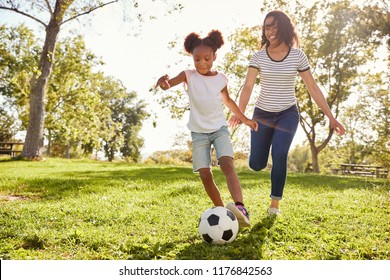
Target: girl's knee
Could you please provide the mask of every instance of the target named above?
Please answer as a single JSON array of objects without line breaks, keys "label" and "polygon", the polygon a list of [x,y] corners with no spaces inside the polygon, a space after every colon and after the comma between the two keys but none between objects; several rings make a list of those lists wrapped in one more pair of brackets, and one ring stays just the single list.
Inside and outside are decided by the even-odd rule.
[{"label": "girl's knee", "polygon": [[223,172],[229,172],[233,170],[234,170],[234,165],[232,157],[224,156],[218,159],[218,160],[220,167]]},{"label": "girl's knee", "polygon": [[212,173],[210,168],[202,168],[198,170],[199,174],[202,179],[207,179],[212,178]]}]

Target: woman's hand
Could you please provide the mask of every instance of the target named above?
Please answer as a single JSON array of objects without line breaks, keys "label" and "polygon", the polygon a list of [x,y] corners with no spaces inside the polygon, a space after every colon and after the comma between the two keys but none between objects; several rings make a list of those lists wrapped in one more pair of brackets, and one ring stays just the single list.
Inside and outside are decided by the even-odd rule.
[{"label": "woman's hand", "polygon": [[[229,125],[233,128],[234,128],[240,125],[242,122],[237,116],[233,115],[229,120]],[[258,129],[258,123],[256,121],[247,118],[244,123],[245,125],[249,126],[252,130],[257,131]]]},{"label": "woman's hand", "polygon": [[345,133],[345,129],[337,120],[333,118],[333,119],[330,120],[330,124],[331,126],[337,134],[341,136]]},{"label": "woman's hand", "polygon": [[258,129],[258,123],[255,121],[251,119],[247,119],[245,122],[245,124],[251,128],[252,130],[257,131]]}]

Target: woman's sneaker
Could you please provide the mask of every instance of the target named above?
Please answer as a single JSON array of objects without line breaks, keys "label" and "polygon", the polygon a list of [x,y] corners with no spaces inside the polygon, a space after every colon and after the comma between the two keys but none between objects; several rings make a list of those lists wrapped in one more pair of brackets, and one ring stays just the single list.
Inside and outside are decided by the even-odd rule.
[{"label": "woman's sneaker", "polygon": [[229,202],[226,206],[226,208],[233,212],[233,213],[236,217],[239,223],[240,228],[243,227],[249,227],[250,225],[249,214],[247,210],[244,206],[240,205],[234,205],[236,204]]},{"label": "woman's sneaker", "polygon": [[279,209],[277,208],[269,208],[268,211],[268,215],[271,216],[277,216],[281,215],[281,213]]}]

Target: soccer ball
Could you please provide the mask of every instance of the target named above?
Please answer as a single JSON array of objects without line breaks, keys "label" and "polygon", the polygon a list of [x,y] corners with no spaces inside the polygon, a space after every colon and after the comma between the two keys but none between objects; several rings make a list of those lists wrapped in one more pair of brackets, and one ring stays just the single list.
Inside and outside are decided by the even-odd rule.
[{"label": "soccer ball", "polygon": [[209,208],[202,214],[200,218],[198,227],[201,238],[207,243],[215,244],[220,245],[228,243],[234,241],[237,235],[239,229],[239,225],[236,217],[231,211],[224,207],[219,206],[217,207]]}]

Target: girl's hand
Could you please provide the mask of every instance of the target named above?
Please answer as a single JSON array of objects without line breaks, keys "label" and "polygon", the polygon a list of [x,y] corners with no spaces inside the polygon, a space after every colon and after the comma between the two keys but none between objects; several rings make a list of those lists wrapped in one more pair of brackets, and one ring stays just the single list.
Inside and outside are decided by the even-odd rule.
[{"label": "girl's hand", "polygon": [[345,133],[345,129],[336,119],[332,119],[331,121],[330,119],[330,124],[331,126],[337,134],[341,136]]},{"label": "girl's hand", "polygon": [[169,80],[169,76],[167,75],[163,75],[165,76],[160,77],[157,82],[156,87],[159,86],[161,89],[166,90],[170,88]]},{"label": "girl's hand", "polygon": [[255,121],[251,119],[247,119],[245,122],[245,124],[251,128],[252,130],[257,131],[258,129],[258,123]]},{"label": "girl's hand", "polygon": [[234,115],[229,119],[228,123],[229,122],[230,127],[234,128],[233,129],[238,126],[242,123],[240,119],[239,121],[239,118]]}]

